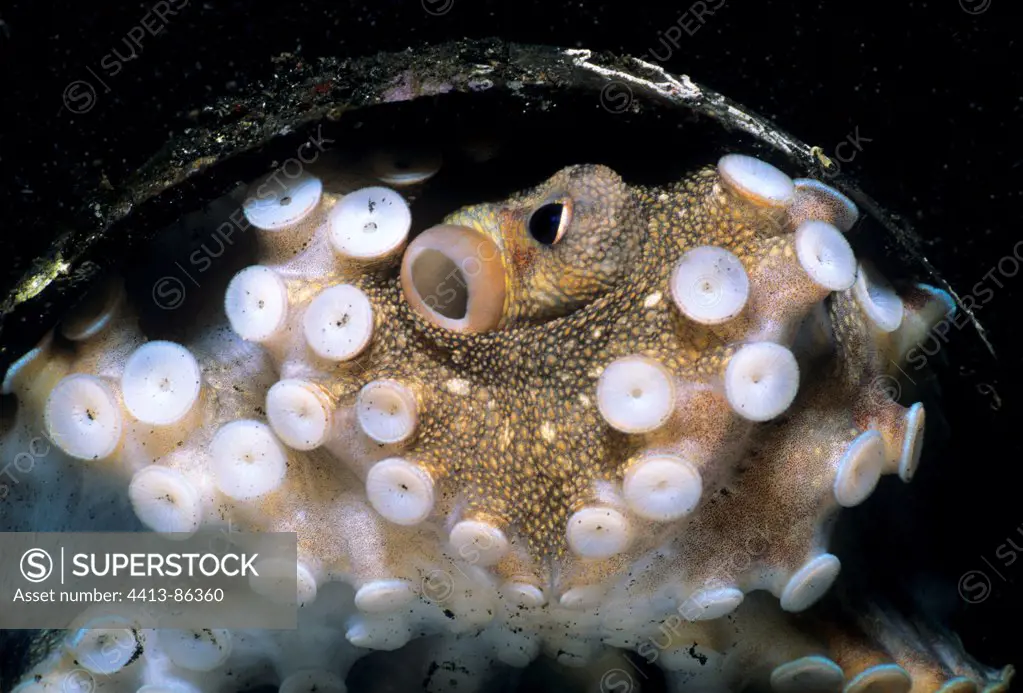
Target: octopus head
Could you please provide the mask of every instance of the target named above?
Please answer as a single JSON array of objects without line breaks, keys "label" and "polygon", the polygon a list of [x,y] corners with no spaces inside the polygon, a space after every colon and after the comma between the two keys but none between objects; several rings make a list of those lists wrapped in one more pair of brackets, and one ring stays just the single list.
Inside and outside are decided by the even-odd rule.
[{"label": "octopus head", "polygon": [[601,165],[581,165],[564,168],[541,185],[498,203],[469,206],[447,217],[444,224],[427,229],[410,244],[403,259],[402,282],[407,300],[428,322],[456,332],[482,332],[516,325],[542,323],[571,312],[601,296],[617,284],[638,255],[643,236],[638,208],[630,190],[617,173]]}]

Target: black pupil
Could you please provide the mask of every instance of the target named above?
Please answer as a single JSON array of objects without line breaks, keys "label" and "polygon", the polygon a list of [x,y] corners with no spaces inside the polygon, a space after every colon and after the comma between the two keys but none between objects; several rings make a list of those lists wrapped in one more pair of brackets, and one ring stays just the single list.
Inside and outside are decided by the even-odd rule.
[{"label": "black pupil", "polygon": [[540,243],[546,245],[552,245],[556,240],[561,222],[564,206],[559,203],[550,203],[542,206],[534,211],[529,221],[529,231],[533,238]]}]

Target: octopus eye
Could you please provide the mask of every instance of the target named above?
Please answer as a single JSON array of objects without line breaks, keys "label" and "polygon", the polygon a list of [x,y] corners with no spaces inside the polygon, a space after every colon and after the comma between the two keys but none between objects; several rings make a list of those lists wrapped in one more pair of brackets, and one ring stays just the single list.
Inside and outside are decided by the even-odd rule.
[{"label": "octopus eye", "polygon": [[528,225],[530,235],[540,244],[548,246],[553,245],[561,239],[567,229],[571,219],[571,208],[568,202],[555,202],[543,205],[535,210],[529,218]]}]

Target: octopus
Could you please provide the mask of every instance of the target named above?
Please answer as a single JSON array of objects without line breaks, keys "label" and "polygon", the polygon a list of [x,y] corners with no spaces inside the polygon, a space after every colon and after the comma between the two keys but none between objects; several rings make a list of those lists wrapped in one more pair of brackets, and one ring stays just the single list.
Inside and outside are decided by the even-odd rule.
[{"label": "octopus", "polygon": [[874,601],[852,605],[837,598],[842,560],[828,549],[836,514],[864,502],[887,474],[909,483],[922,457],[924,405],[896,402],[901,363],[956,306],[946,292],[920,283],[890,284],[867,259],[858,260],[846,238],[860,217],[855,203],[817,179],[795,179],[761,158],[727,152],[716,162],[664,187],[633,186],[605,165],[575,165],[506,200],[461,208],[413,237],[409,204],[396,187],[419,184],[428,174],[407,166],[364,188],[328,172],[268,173],[232,198],[239,222],[257,236],[258,261],[233,275],[219,299],[175,339],[140,324],[138,302],[165,294],[133,295],[112,277],[6,373],[2,392],[17,397],[17,414],[3,440],[4,458],[34,442],[48,448],[33,477],[4,494],[71,507],[98,493],[119,499],[148,530],[187,534],[217,526],[298,534],[296,631],[154,629],[142,626],[76,629],[30,669],[17,692],[65,690],[73,673],[82,691],[345,691],[350,669],[364,654],[402,649],[402,664],[381,673],[375,685],[436,691],[479,691],[544,656],[576,690],[654,690],[635,662],[659,668],[668,691],[1002,691],[1012,676],[971,659],[951,634]]}]

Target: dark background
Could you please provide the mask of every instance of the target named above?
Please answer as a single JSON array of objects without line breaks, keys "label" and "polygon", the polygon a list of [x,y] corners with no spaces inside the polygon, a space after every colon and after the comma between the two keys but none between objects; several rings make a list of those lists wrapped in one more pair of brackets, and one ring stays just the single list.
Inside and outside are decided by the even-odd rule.
[{"label": "dark background", "polygon": [[[189,125],[188,112],[272,72],[271,57],[287,51],[304,57],[362,55],[462,37],[481,37],[665,56],[662,34],[677,36],[664,67],[690,76],[769,118],[805,141],[820,144],[828,154],[851,135],[863,146],[842,170],[855,176],[869,193],[916,226],[928,258],[961,296],[993,290],[977,313],[998,356],[994,358],[971,326],[952,330],[945,358],[934,361],[944,400],[944,418],[928,415],[939,434],[927,447],[923,467],[912,485],[896,489],[904,500],[895,512],[882,512],[869,503],[856,509],[856,519],[869,527],[878,557],[899,561],[876,575],[932,598],[962,635],[967,649],[990,664],[1020,663],[1018,627],[1023,601],[1023,557],[1010,563],[995,553],[1010,537],[1023,547],[1023,504],[1019,501],[1021,465],[1018,334],[1023,275],[1011,254],[1021,235],[1021,94],[1018,8],[1009,0],[938,0],[874,9],[862,3],[707,1],[704,6],[719,8],[697,20],[701,3],[572,2],[453,0],[265,3],[191,0],[154,35],[141,37],[142,49],[111,78],[99,65],[116,48],[130,58],[124,39],[155,3],[5,3],[0,10],[0,67],[3,71],[0,148],[0,267],[17,274],[62,224],[75,224],[80,194],[98,183],[115,187],[166,140]],[[105,78],[94,107],[79,115],[64,107],[63,96],[75,80],[96,81],[90,70]],[[976,604],[957,596],[960,576],[973,569],[986,571],[992,592]],[[577,134],[599,146],[601,134],[581,128]]]}]

